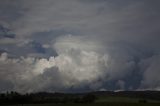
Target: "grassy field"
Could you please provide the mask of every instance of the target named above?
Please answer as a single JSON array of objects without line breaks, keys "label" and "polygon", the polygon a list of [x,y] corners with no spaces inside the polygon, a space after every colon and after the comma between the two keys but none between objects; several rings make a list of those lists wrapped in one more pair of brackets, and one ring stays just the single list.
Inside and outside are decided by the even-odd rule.
[{"label": "grassy field", "polygon": [[9,105],[4,105],[7,106],[160,106],[160,102],[159,101],[151,100],[147,100],[147,103],[139,103],[139,100],[143,98],[136,98],[120,97],[111,97],[113,96],[109,97],[101,96],[94,102],[96,103],[63,103],[65,104],[59,103],[55,104],[55,103],[37,104],[25,104]]},{"label": "grassy field", "polygon": [[[99,103],[107,103],[105,102],[110,103],[137,103],[141,100],[144,100],[141,98],[136,98],[122,97],[115,97],[109,96],[111,97],[104,97],[102,96],[100,97],[94,102]],[[160,103],[160,101],[152,100],[147,99],[147,101],[146,99],[147,103]]]}]

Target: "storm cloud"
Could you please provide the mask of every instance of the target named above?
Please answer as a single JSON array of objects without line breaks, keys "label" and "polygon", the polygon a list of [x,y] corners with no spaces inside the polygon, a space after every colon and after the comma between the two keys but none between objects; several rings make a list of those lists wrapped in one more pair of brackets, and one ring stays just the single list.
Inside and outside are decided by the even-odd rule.
[{"label": "storm cloud", "polygon": [[[50,91],[75,91],[106,90],[133,90],[146,89],[159,90],[160,86],[160,80],[159,76],[160,72],[160,34],[160,10],[159,6],[160,2],[157,0],[123,0],[119,1],[111,0],[84,0],[86,1],[78,0],[36,0],[32,1],[18,0],[13,1],[9,0],[0,0],[2,6],[0,8],[0,23],[2,27],[0,30],[1,34],[0,39],[0,91],[14,90],[21,92]],[[9,37],[14,34],[14,37]]]}]

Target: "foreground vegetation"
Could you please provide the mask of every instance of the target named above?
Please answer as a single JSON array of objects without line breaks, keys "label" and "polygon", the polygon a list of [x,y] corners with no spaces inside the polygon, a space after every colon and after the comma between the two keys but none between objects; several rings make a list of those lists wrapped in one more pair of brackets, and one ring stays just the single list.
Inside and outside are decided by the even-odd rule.
[{"label": "foreground vegetation", "polygon": [[70,104],[72,103],[64,104],[56,104],[52,103],[52,104],[47,103],[45,104],[21,104],[7,105],[8,106],[160,106],[160,104],[158,103],[144,103],[146,104],[142,103],[94,103],[80,104],[82,103],[76,104],[74,103]]},{"label": "foreground vegetation", "polygon": [[105,92],[100,92],[82,93],[74,94],[56,93],[51,93],[41,92],[37,93],[23,94],[23,95],[16,92],[12,92],[2,93],[0,95],[0,105],[3,106],[3,105],[10,106],[74,106],[100,106],[136,106],[160,106],[160,92],[156,91],[129,91],[117,92],[107,91]]}]

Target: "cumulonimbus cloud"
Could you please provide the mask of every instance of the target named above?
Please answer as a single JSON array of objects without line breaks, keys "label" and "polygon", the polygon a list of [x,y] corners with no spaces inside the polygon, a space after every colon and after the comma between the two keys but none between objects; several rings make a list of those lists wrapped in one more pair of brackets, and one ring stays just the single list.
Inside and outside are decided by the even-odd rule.
[{"label": "cumulonimbus cloud", "polygon": [[[114,90],[115,89],[129,89],[131,90],[148,88],[155,89],[160,88],[159,81],[159,51],[159,38],[160,40],[159,31],[159,1],[146,0],[138,1],[129,1],[123,0],[119,3],[108,0],[91,1],[69,0],[70,1],[60,0],[55,1],[51,0],[40,0],[28,1],[18,0],[13,3],[9,0],[5,2],[1,3],[0,9],[1,13],[0,22],[5,24],[14,31],[16,35],[14,39],[8,38],[4,38],[0,39],[0,43],[2,51],[6,51],[8,53],[2,53],[0,57],[0,91],[13,90],[22,92],[39,91],[47,90],[48,91],[52,91],[83,88],[88,88],[93,90],[106,89]],[[47,50],[50,49],[57,52],[56,57],[44,52],[41,53],[46,56],[41,56],[39,49]],[[36,41],[39,48],[32,48],[36,43],[30,45],[31,41]],[[9,54],[15,54],[17,58],[11,58]],[[65,35],[69,33],[74,35]],[[30,49],[38,49],[36,51]]]},{"label": "cumulonimbus cloud", "polygon": [[[48,59],[44,58],[38,59],[29,57],[25,58],[23,57],[16,59],[18,58],[9,58],[6,53],[1,54],[0,60],[1,70],[0,76],[2,81],[8,81],[12,86],[13,87],[9,89],[16,90],[22,92],[37,91],[42,90],[49,89],[54,91],[57,88],[61,89],[65,88],[66,89],[70,89],[70,87],[87,86],[89,86],[91,90],[92,89],[99,89],[103,86],[102,82],[108,80],[115,80],[115,79],[124,77],[128,72],[132,71],[132,67],[134,66],[134,62],[128,62],[128,60],[122,59],[117,59],[111,58],[109,54],[104,53],[99,49],[104,47],[98,42],[93,42],[89,40],[85,41],[83,37],[75,36],[62,36],[57,39],[53,46],[58,53],[57,57],[52,56]],[[38,86],[31,86],[32,84],[36,85]],[[60,83],[55,83],[56,81]],[[99,82],[97,81],[102,80]],[[46,73],[51,73],[49,74]],[[0,89],[3,90],[5,89]]]}]

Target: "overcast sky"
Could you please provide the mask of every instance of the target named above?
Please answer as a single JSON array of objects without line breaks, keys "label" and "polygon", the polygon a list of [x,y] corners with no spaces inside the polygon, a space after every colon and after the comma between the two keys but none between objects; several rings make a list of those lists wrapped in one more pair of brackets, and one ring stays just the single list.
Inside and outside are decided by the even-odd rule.
[{"label": "overcast sky", "polygon": [[12,90],[20,92],[54,91],[73,92],[77,92],[101,90],[144,90],[148,89],[153,90],[160,90],[160,12],[160,0],[0,0],[0,92],[8,91]]}]

